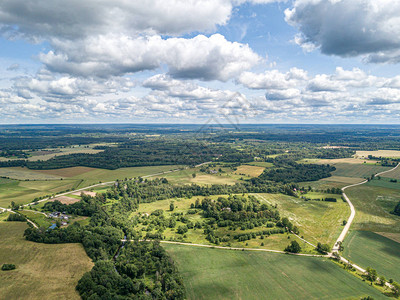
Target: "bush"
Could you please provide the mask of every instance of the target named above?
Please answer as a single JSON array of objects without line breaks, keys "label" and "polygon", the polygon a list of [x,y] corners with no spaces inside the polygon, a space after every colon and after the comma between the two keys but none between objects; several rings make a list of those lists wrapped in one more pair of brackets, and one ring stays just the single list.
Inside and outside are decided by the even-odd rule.
[{"label": "bush", "polygon": [[6,220],[7,221],[18,221],[25,222],[27,220],[26,217],[20,214],[16,213],[11,213],[13,214],[10,214]]},{"label": "bush", "polygon": [[301,252],[301,247],[298,243],[297,241],[292,241],[290,245],[289,245],[283,250],[286,252],[294,253],[298,253]]},{"label": "bush", "polygon": [[5,271],[12,270],[16,269],[16,266],[13,264],[3,264],[1,270]]}]

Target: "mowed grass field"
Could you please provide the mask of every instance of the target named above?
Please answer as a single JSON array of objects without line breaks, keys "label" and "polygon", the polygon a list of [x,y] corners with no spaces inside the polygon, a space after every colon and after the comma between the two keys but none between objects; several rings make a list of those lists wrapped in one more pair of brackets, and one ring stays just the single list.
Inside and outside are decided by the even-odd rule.
[{"label": "mowed grass field", "polygon": [[276,205],[281,214],[282,215],[289,218],[293,223],[299,227],[300,232],[300,236],[304,236],[305,239],[315,245],[319,242],[328,244],[332,247],[343,228],[342,223],[343,220],[347,220],[350,214],[350,210],[347,204],[340,199],[340,195],[321,194],[305,195],[308,197],[320,198],[325,197],[339,197],[338,202],[312,201],[306,201],[302,199],[280,194],[254,194],[260,201],[264,201],[270,204]]},{"label": "mowed grass field", "polygon": [[357,264],[365,268],[369,266],[376,269],[379,275],[384,275],[387,279],[391,278],[400,283],[400,243],[373,232],[365,231],[351,231],[344,241],[344,257]]},{"label": "mowed grass field", "polygon": [[80,244],[69,244],[55,245],[34,243],[25,240],[23,233],[27,227],[26,223],[20,222],[8,222],[0,221],[0,265],[7,263],[12,263],[16,265],[16,270],[8,271],[0,271],[0,299],[81,299],[75,290],[75,286],[84,273],[88,271],[92,268],[93,264]]},{"label": "mowed grass field", "polygon": [[[226,167],[224,173],[210,174],[200,172],[200,168],[190,168],[179,171],[158,176],[159,177],[165,177],[170,183],[175,184],[192,184],[192,183],[200,185],[219,184],[225,184],[232,185],[239,181],[240,176],[230,173]],[[197,174],[194,178],[192,174]]]},{"label": "mowed grass field", "polygon": [[[41,197],[47,195],[55,194],[68,189],[76,189],[103,182],[113,181],[117,179],[122,179],[148,175],[158,173],[164,172],[176,169],[181,166],[151,166],[149,167],[141,167],[123,168],[115,170],[96,169],[83,167],[66,168],[62,169],[46,170],[30,170],[26,168],[7,168],[10,169],[18,169],[19,173],[25,173],[25,179],[30,179],[29,181],[25,180],[21,181],[15,180],[4,182],[0,182],[0,207],[8,207],[12,201],[18,204],[25,204],[33,201],[37,197]],[[35,180],[41,175],[43,179],[51,176],[59,178],[56,180]]]},{"label": "mowed grass field", "polygon": [[281,254],[204,248],[190,246],[163,244],[177,264],[179,271],[183,277],[188,299],[359,299],[364,296],[370,295],[375,299],[385,299],[385,297],[376,290],[326,259],[310,257],[301,257]]},{"label": "mowed grass field", "polygon": [[400,194],[398,190],[364,184],[359,186],[353,187],[346,190],[347,195],[355,207],[356,213],[355,219],[352,226],[352,229],[359,230],[364,230],[376,232],[400,232],[400,217],[389,213],[400,200]]},{"label": "mowed grass field", "polygon": [[384,177],[396,179],[400,180],[400,167],[396,168],[395,170],[382,174],[381,177]]},{"label": "mowed grass field", "polygon": [[13,200],[17,204],[23,204],[31,202],[37,197],[41,197],[47,195],[60,192],[72,188],[76,188],[80,181],[76,180],[60,180],[38,181],[22,181],[12,180],[2,185],[0,181],[0,207],[8,207]]},{"label": "mowed grass field", "polygon": [[260,166],[244,165],[240,165],[235,172],[235,174],[239,175],[243,174],[252,177],[257,177],[260,175],[261,175],[265,168]]},{"label": "mowed grass field", "polygon": [[0,168],[0,176],[3,177],[8,177],[13,179],[22,180],[58,180],[62,177],[60,176],[43,173],[28,169],[28,168],[17,167],[14,167],[10,168]]},{"label": "mowed grass field", "polygon": [[375,151],[356,151],[356,153],[355,157],[363,158],[367,158],[370,155],[377,157],[396,158],[400,157],[400,151],[392,150],[379,150]]},{"label": "mowed grass field", "polygon": [[369,177],[373,174],[384,171],[389,170],[390,170],[390,167],[384,167],[379,165],[369,164],[355,164],[341,163],[337,163],[333,165],[337,168],[336,169],[332,174],[334,176],[352,177],[356,178],[360,178]]}]

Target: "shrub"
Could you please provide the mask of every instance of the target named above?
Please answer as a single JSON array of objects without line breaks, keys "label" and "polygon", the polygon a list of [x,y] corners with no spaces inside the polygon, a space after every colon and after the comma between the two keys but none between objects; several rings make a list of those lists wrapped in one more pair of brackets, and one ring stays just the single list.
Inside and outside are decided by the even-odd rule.
[{"label": "shrub", "polygon": [[5,271],[12,270],[16,269],[16,266],[13,264],[3,264],[1,270]]}]

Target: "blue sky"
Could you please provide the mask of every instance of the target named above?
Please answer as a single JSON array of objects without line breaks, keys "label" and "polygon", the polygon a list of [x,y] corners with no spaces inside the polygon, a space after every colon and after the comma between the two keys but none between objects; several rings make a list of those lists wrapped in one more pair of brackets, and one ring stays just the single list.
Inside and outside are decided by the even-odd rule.
[{"label": "blue sky", "polygon": [[222,122],[231,116],[236,116],[244,123],[399,123],[400,111],[400,22],[396,12],[400,10],[400,2],[393,0],[301,0],[285,1],[263,0],[144,0],[139,3],[128,3],[118,0],[108,3],[95,0],[82,1],[4,0],[0,5],[0,123],[102,123],[106,122],[159,123],[202,123],[212,118]]}]

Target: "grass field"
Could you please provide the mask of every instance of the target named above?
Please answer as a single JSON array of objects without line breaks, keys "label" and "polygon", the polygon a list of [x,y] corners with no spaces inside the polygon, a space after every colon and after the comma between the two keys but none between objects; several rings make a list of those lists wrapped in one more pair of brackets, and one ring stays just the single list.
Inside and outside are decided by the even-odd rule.
[{"label": "grass field", "polygon": [[[282,250],[294,239],[298,241],[302,248],[303,252],[310,253],[316,253],[313,248],[293,235],[291,234],[275,234],[263,239],[258,238],[240,242],[237,240],[231,239],[229,242],[231,247],[256,248]],[[202,200],[204,197],[199,196],[190,199],[184,198],[179,198],[163,200],[150,203],[143,203],[139,205],[138,211],[131,214],[132,216],[145,214],[150,214],[157,209],[163,209],[165,218],[169,218],[172,214],[169,210],[170,203],[173,201],[175,206],[174,213],[182,213],[186,214],[190,207],[190,205],[195,203],[196,199]],[[207,239],[203,229],[190,229],[185,235],[187,236],[183,238],[184,242],[212,245]],[[221,236],[228,234],[232,235],[242,233],[249,233],[267,229],[264,227],[256,227],[253,229],[243,231],[238,228],[236,231],[232,231],[225,227],[216,229],[216,233]],[[166,240],[175,240],[183,237],[179,234],[174,229],[166,228],[163,234]],[[188,218],[193,222],[204,220],[199,213],[194,215],[188,215]],[[209,196],[210,199],[216,199],[222,195],[215,195],[213,196]],[[176,227],[184,224],[178,221]],[[227,246],[229,243],[221,243],[221,246]],[[145,226],[138,226],[136,230],[139,230]]]},{"label": "grass field", "polygon": [[392,171],[382,174],[381,177],[386,177],[400,180],[400,167],[398,167],[398,168]]},{"label": "grass field", "polygon": [[340,163],[355,164],[375,164],[379,161],[373,160],[364,159],[356,158],[350,158],[330,159],[310,159],[306,158],[308,159],[303,159],[298,162],[305,163],[325,164],[336,164]]},{"label": "grass field", "polygon": [[400,243],[400,233],[396,233],[380,232],[376,232],[376,233],[381,235],[394,241],[398,243]]},{"label": "grass field", "polygon": [[23,210],[19,212],[24,215],[29,219],[35,223],[40,227],[44,227],[47,228],[52,225],[56,221],[46,217],[46,216],[39,212],[36,212],[28,210]]},{"label": "grass field", "polygon": [[384,177],[379,178],[381,179],[376,179],[372,180],[365,184],[368,186],[374,186],[387,188],[399,190],[400,188],[400,180],[397,182],[390,182],[390,178]]},{"label": "grass field", "polygon": [[400,194],[398,190],[374,186],[366,184],[346,189],[346,193],[355,207],[356,211],[356,215],[351,229],[362,230],[366,230],[376,232],[400,232],[400,217],[393,215],[389,213],[395,206],[398,201],[400,201]]},{"label": "grass field", "polygon": [[[23,204],[31,202],[37,197],[54,194],[69,189],[76,189],[102,182],[114,181],[114,180],[148,175],[171,170],[178,168],[180,166],[152,166],[148,167],[141,167],[123,168],[115,170],[96,169],[80,167],[40,171],[34,171],[23,168],[7,168],[10,169],[17,169],[21,173],[25,173],[29,180],[38,175],[44,177],[53,176],[64,177],[67,179],[61,180],[50,180],[20,181],[14,180],[0,183],[0,207],[8,207],[12,201],[18,204]],[[0,168],[0,171],[5,169]]]},{"label": "grass field", "polygon": [[321,179],[321,181],[335,182],[342,183],[348,185],[358,183],[363,181],[366,179],[354,177],[335,176],[332,176],[327,178]]},{"label": "grass field", "polygon": [[176,262],[179,270],[183,277],[188,299],[350,299],[359,299],[363,296],[371,295],[375,300],[386,298],[376,290],[326,259],[307,257],[301,257],[270,253],[259,253],[244,251],[237,251],[218,249],[209,249],[178,245],[164,245]]},{"label": "grass field", "polygon": [[26,223],[16,222],[0,222],[0,266],[4,263],[12,263],[16,265],[18,269],[11,271],[0,271],[0,299],[81,299],[75,290],[76,284],[83,274],[91,269],[93,265],[80,244],[68,244],[58,245],[42,244],[26,241],[23,237],[23,232],[27,227]]},{"label": "grass field", "polygon": [[95,168],[85,167],[71,167],[69,168],[56,169],[48,170],[36,170],[36,172],[43,174],[45,174],[51,176],[68,177],[72,177],[84,174],[88,172],[96,170]]},{"label": "grass field", "polygon": [[[261,201],[265,201],[273,205],[277,204],[279,210],[282,215],[288,217],[293,223],[299,227],[300,231],[300,236],[304,236],[305,239],[315,245],[319,242],[328,244],[333,246],[342,229],[342,221],[347,219],[350,214],[350,210],[347,204],[340,200],[338,202],[312,201],[305,201],[302,199],[279,194],[255,194]],[[335,196],[340,198],[340,195],[321,194],[327,197],[331,197]],[[322,198],[320,194],[314,194],[315,198]],[[307,197],[311,196],[309,193]]]},{"label": "grass field", "polygon": [[248,163],[248,165],[257,166],[267,168],[273,167],[273,163],[267,162],[252,162]]},{"label": "grass field", "polygon": [[370,177],[373,174],[375,174],[379,172],[385,171],[390,169],[390,167],[384,167],[379,165],[363,164],[358,164],[338,163],[333,165],[336,167],[336,171],[333,172],[332,175],[337,176],[351,177],[358,178]]},{"label": "grass field", "polygon": [[0,176],[3,177],[8,177],[13,179],[22,180],[56,180],[61,178],[61,176],[50,174],[43,173],[25,168],[19,167],[15,167],[11,168],[0,168]]},{"label": "grass field", "polygon": [[71,179],[81,179],[82,181],[79,187],[83,187],[91,185],[100,182],[104,182],[113,181],[119,179],[131,178],[135,177],[144,176],[177,169],[182,166],[174,165],[167,165],[165,166],[154,166],[138,167],[122,168],[114,170],[98,169],[94,169],[91,171],[71,177]]},{"label": "grass field", "polygon": [[244,165],[240,165],[235,172],[238,176],[239,175],[243,174],[252,177],[257,177],[260,175],[261,175],[265,168],[260,166]]},{"label": "grass field", "polygon": [[344,256],[353,262],[365,268],[369,266],[376,269],[379,275],[384,275],[387,279],[392,278],[399,283],[400,279],[400,243],[394,241],[376,233],[367,231],[351,231],[344,243]]},{"label": "grass field", "polygon": [[[227,184],[232,185],[236,183],[240,177],[239,175],[233,175],[226,170],[227,172],[223,173],[211,174],[203,173],[198,170],[201,168],[190,168],[187,169],[159,176],[157,177],[165,177],[170,183],[175,184],[192,184],[192,183],[201,185],[216,184]],[[191,176],[195,173],[196,177]]]},{"label": "grass field", "polygon": [[12,201],[18,204],[22,204],[32,202],[34,198],[60,192],[68,189],[75,188],[80,181],[76,180],[62,180],[40,181],[18,181],[14,180],[8,183],[0,185],[0,207],[8,207]]},{"label": "grass field", "polygon": [[400,157],[400,151],[392,150],[378,150],[376,151],[356,151],[356,153],[355,157],[363,158],[367,158],[369,154],[370,155],[377,157],[393,158],[397,158]]}]

